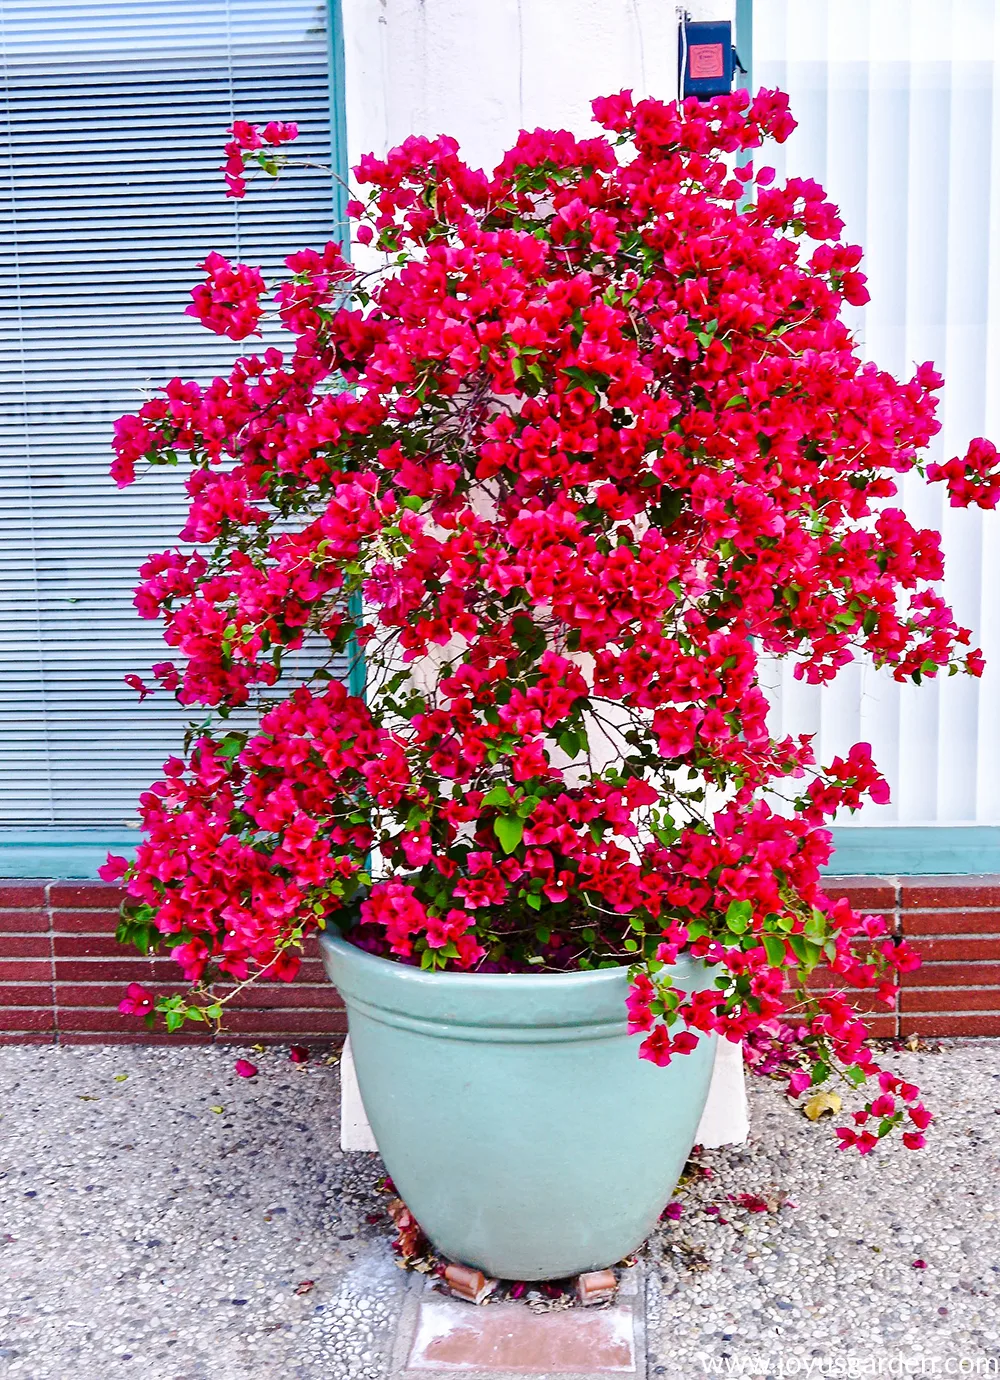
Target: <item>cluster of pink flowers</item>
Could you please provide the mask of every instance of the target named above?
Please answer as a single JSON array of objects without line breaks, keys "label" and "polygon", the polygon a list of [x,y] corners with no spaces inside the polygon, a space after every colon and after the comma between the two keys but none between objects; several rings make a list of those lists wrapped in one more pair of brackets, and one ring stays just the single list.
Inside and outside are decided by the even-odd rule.
[{"label": "cluster of pink flowers", "polygon": [[203,265],[207,281],[191,289],[192,303],[185,312],[195,317],[208,329],[238,341],[259,333],[258,325],[264,310],[259,300],[267,288],[259,269],[230,263],[222,255],[213,251],[206,258]]},{"label": "cluster of pink flowers", "polygon": [[296,139],[299,131],[295,122],[271,121],[261,128],[243,120],[236,120],[229,131],[230,137],[224,147],[225,161],[222,167],[227,188],[226,196],[240,200],[245,196],[246,188],[245,172],[248,162],[254,161],[265,171],[276,172],[273,151],[282,145]]},{"label": "cluster of pink flowers", "polygon": [[[852,1083],[884,1082],[844,1141],[862,1150],[909,1114],[914,1147],[923,1128],[916,1090],[879,1070],[850,991],[892,1002],[899,974],[919,961],[906,944],[822,891],[833,814],[888,795],[865,744],[823,766],[807,738],[772,738],[758,672],[761,654],[794,658],[795,674],[822,684],[858,654],[914,681],[943,669],[980,674],[981,659],[934,588],[943,571],[938,535],[915,528],[890,500],[935,433],[937,374],[926,364],[903,383],[859,357],[840,310],[867,297],[858,248],[842,243],[840,218],[817,184],[733,165],[729,155],[794,128],[784,95],[771,91],[674,106],[624,93],[593,104],[607,138],[524,132],[491,176],[466,166],[453,140],[416,138],[357,167],[356,237],[386,254],[384,272],[355,279],[338,246],[292,254],[272,307],[295,344],[244,358],[207,388],[177,380],[116,427],[116,480],[129,483],[139,467],[189,458],[187,547],[151,556],[136,595],[141,615],[160,619],[176,660],[152,668],[157,683],[184,703],[219,710],[140,801],[145,834],[135,862],[108,864],[127,889],[124,934],[168,945],[195,989],[188,1012],[219,1009],[212,980],[294,975],[302,939],[329,922],[375,953],[431,969],[506,971],[631,965],[629,1020],[647,1058],[664,1065],[711,1033],[746,1042],[754,1068],[786,1072],[794,1096],[838,1070]],[[237,340],[257,329],[267,297],[256,269],[210,257],[191,310],[211,328]],[[954,501],[995,504],[1000,486],[996,451],[977,440],[966,457],[927,474],[947,481]],[[289,654],[309,645],[331,659],[364,650],[369,684],[363,700],[322,670],[288,692]],[[233,158],[279,143],[292,127],[234,127]],[[671,965],[683,953],[707,965],[708,986],[689,991],[671,981]],[[260,705],[258,729],[235,728],[230,709]]]}]

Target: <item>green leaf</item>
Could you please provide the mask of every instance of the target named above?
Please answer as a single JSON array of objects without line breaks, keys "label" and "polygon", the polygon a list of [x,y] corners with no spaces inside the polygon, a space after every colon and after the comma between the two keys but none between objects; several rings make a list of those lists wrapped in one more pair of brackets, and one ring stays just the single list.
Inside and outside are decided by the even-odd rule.
[{"label": "green leaf", "polygon": [[821,912],[814,910],[810,918],[804,924],[804,934],[810,939],[821,944],[826,937],[826,923],[825,918]]},{"label": "green leaf", "polygon": [[822,947],[801,934],[793,934],[788,936],[788,942],[800,963],[807,971],[811,971],[816,965],[822,952]]},{"label": "green leaf", "polygon": [[734,901],[730,903],[726,913],[725,921],[728,929],[735,934],[741,934],[745,932],[749,925],[752,915],[752,903],[746,900],[740,901]]},{"label": "green leaf", "polygon": [[224,758],[231,759],[237,757],[244,747],[246,734],[227,734],[219,746],[219,755]]},{"label": "green leaf", "polygon": [[523,822],[519,817],[511,815],[503,815],[496,818],[493,825],[494,831],[505,853],[511,854],[522,840],[524,828]]},{"label": "green leaf", "polygon": [[668,488],[663,488],[658,504],[650,510],[650,519],[656,527],[662,529],[671,526],[680,514],[683,504],[682,492]]},{"label": "green leaf", "polygon": [[483,805],[505,808],[509,806],[511,802],[511,794],[507,787],[503,785],[497,785],[490,790],[483,798]]},{"label": "green leaf", "polygon": [[567,729],[560,734],[558,740],[558,745],[568,758],[572,759],[576,757],[580,750],[580,737],[576,731]]},{"label": "green leaf", "polygon": [[607,387],[608,381],[607,376],[600,374],[589,374],[578,366],[568,366],[562,372],[576,384],[582,387],[595,396],[600,392],[601,386]]},{"label": "green leaf", "polygon": [[419,511],[423,505],[423,500],[419,497],[415,495],[407,495],[401,499],[401,506],[412,511]]},{"label": "green leaf", "polygon": [[782,967],[786,956],[786,948],[784,938],[768,934],[763,936],[763,943],[767,955],[768,963],[773,967]]}]

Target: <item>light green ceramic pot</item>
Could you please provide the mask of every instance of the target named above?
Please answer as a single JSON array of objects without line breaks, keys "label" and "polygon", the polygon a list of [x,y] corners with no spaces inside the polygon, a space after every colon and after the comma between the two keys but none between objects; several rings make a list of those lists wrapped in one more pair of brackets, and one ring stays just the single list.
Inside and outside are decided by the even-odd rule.
[{"label": "light green ceramic pot", "polygon": [[[696,1050],[661,1069],[638,1057],[640,1037],[626,1034],[626,968],[562,974],[432,974],[372,956],[328,932],[320,940],[326,971],[344,998],[362,1100],[380,1150],[401,1197],[441,1254],[495,1277],[526,1280],[555,1279],[614,1264],[639,1246],[653,1229],[689,1154],[707,1096],[715,1050],[715,1037],[702,1037]],[[709,984],[704,965],[683,959],[671,970],[676,985],[689,989]]]}]

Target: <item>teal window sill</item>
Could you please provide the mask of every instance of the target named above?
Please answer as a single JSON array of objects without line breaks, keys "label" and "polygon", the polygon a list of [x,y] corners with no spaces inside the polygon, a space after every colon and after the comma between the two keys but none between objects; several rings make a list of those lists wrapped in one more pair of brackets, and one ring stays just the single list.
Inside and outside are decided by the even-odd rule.
[{"label": "teal window sill", "polygon": [[0,878],[38,878],[68,880],[93,880],[110,852],[132,858],[140,837],[138,831],[91,828],[68,830],[30,828],[0,830]]},{"label": "teal window sill", "polygon": [[[827,871],[829,875],[964,875],[1000,872],[1000,826],[924,826],[848,827],[833,830],[837,849]],[[40,829],[0,830],[0,878],[47,878],[71,880],[95,879],[109,852],[132,857],[139,839],[137,832],[126,830],[81,829],[64,831]]]},{"label": "teal window sill", "polygon": [[887,875],[891,876],[966,875],[1000,872],[1000,826],[976,825],[939,825],[899,826],[833,828],[836,851],[826,872],[831,875]]}]

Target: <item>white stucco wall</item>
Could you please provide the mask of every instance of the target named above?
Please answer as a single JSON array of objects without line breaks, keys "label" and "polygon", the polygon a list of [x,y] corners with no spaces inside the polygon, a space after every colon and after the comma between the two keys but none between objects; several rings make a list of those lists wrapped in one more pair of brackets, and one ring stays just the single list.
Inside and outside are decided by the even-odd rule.
[{"label": "white stucco wall", "polygon": [[[454,134],[471,164],[492,168],[521,128],[568,128],[577,133],[589,133],[591,98],[631,87],[636,96],[654,95],[671,100],[676,93],[677,11],[671,0],[343,0],[348,150],[352,166],[364,152],[383,153],[410,134]],[[692,18],[734,18],[734,0],[689,0],[686,7]]]}]

